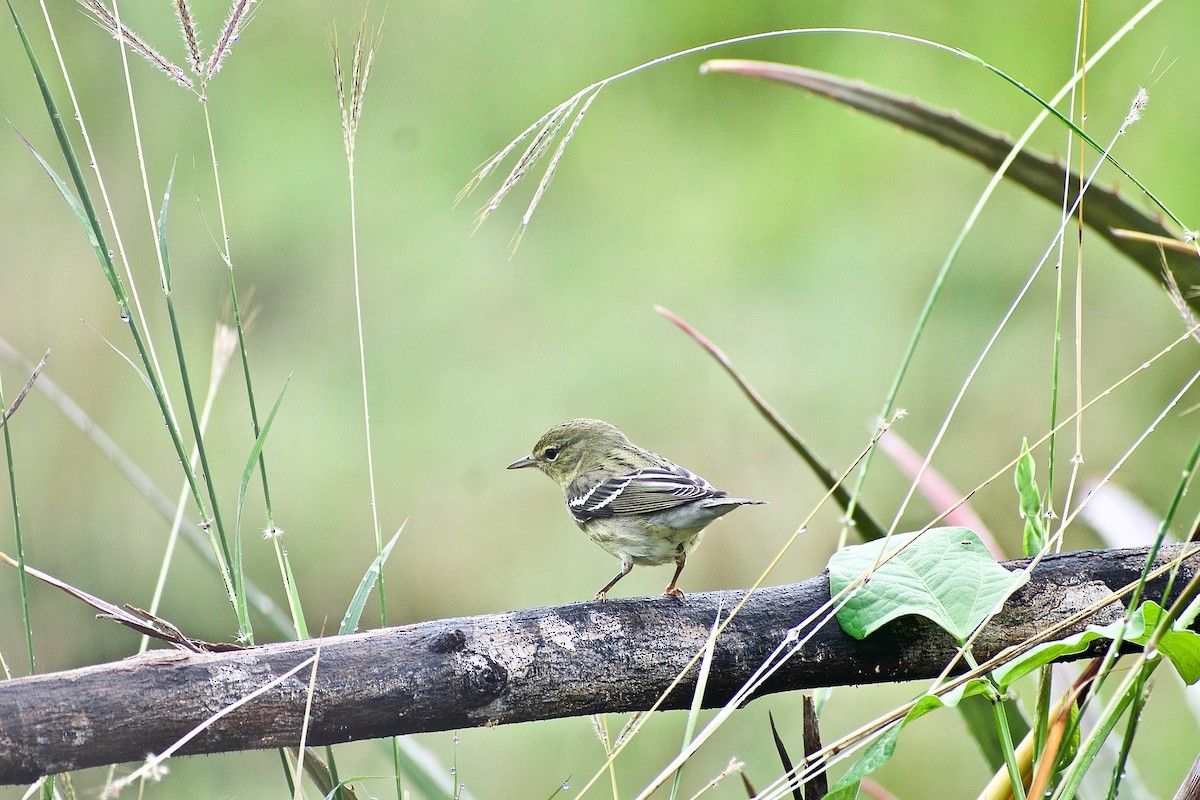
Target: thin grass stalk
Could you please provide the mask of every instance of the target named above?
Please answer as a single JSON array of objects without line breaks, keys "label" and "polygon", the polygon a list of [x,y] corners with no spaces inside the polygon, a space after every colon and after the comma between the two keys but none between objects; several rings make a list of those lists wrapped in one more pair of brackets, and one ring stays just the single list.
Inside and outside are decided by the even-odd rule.
[{"label": "thin grass stalk", "polygon": [[[335,33],[332,44],[336,90],[340,113],[347,170],[353,279],[365,442],[372,524],[377,558],[382,562],[385,550],[379,513],[373,453],[373,440],[369,408],[369,396],[360,272],[357,214],[357,195],[355,161],[357,129],[361,119],[370,72],[380,35],[377,30],[370,38],[367,33],[367,13],[365,9],[356,40],[351,71],[350,99],[347,104],[341,60]],[[396,798],[403,798],[404,790],[401,778],[403,757],[398,737],[391,737],[391,751]],[[385,580],[381,562],[377,578],[377,594],[382,625],[388,625]]]},{"label": "thin grass stalk", "polygon": [[[1077,408],[1082,404],[1083,384],[1083,344],[1084,236],[1084,221],[1083,210],[1086,186],[1082,182],[1086,151],[1081,143],[1078,149],[1080,182],[1078,207],[1076,211],[1077,235],[1073,320],[1074,326],[1074,401]],[[1083,417],[1079,415],[1074,426],[1074,442],[1075,450],[1070,460],[1071,467],[1064,502],[1064,509],[1069,508],[1075,489],[1078,485],[1080,469],[1083,462]],[[1086,93],[1086,82],[1080,82],[1080,127],[1086,125],[1087,116]],[[1085,0],[1081,13],[1082,39],[1086,48],[1087,4]],[[1129,117],[1121,128],[1122,132],[1130,123]]]},{"label": "thin grass stalk", "polygon": [[[662,306],[655,306],[655,310],[675,325],[707,351],[732,379],[758,412],[775,429],[810,468],[860,531],[862,536],[869,539],[882,538],[887,532],[861,504],[854,506],[841,480],[837,479],[824,463],[791,426],[748,381],[719,347],[687,322]],[[874,438],[878,439],[882,432],[882,427]]]},{"label": "thin grass stalk", "polygon": [[174,756],[176,752],[207,729],[215,722],[224,717],[263,694],[285,683],[316,660],[316,654],[306,658],[292,668],[208,717],[178,739],[162,753],[150,756],[144,765],[129,775],[105,787],[100,797],[116,797],[120,790],[140,780],[147,778],[156,779],[162,775],[161,766],[166,760]]},{"label": "thin grass stalk", "polygon": [[[1063,300],[1062,267],[1067,244],[1067,236],[1059,236],[1058,251],[1055,263],[1054,337],[1050,344],[1050,429],[1056,429],[1058,420],[1058,380],[1062,363],[1062,322]],[[1054,671],[1051,663],[1038,670],[1037,688],[1033,711],[1033,759],[1036,763],[1044,751],[1050,727],[1050,696]],[[1058,436],[1052,434],[1046,446],[1046,488],[1043,503],[1046,519],[1054,518],[1056,455],[1058,444]],[[1084,27],[1081,13],[1079,22],[1075,27],[1075,50],[1072,60],[1072,72],[1081,72],[1087,61],[1084,55]],[[1061,226],[1066,229],[1071,194],[1069,170],[1063,170]],[[1070,87],[1067,115],[1076,120],[1075,105],[1076,83]],[[1073,152],[1075,148],[1075,132],[1067,127],[1067,144],[1065,152]],[[1055,551],[1060,553],[1062,546],[1061,539]]]},{"label": "thin grass stalk", "polygon": [[[16,469],[12,449],[10,416],[2,425],[10,496],[10,504],[14,529],[14,538],[18,569],[18,587],[21,606],[22,620],[25,641],[28,673],[32,676],[36,672],[25,560],[18,494],[15,473]],[[0,412],[7,408],[4,398],[2,376],[0,376]],[[7,664],[4,672],[8,673]]]},{"label": "thin grass stalk", "polygon": [[[237,343],[253,434],[256,439],[261,435],[262,429],[257,408],[246,340],[246,325],[240,309],[231,249],[231,241],[227,222],[214,136],[208,102],[204,98],[203,107],[206,134],[213,169],[214,191],[218,207],[218,215],[222,233],[221,257],[227,271],[227,282]],[[309,632],[299,599],[295,580],[287,554],[277,534],[281,533],[275,522],[264,449],[258,455],[258,466],[267,522],[265,528],[273,545],[277,561],[283,565],[282,574],[294,632],[298,639],[309,639]]]},{"label": "thin grass stalk", "polygon": [[[1088,403],[1081,409],[1071,416],[1064,420],[1059,425],[1060,428],[1071,423],[1076,415],[1081,414],[1095,403],[1107,396],[1114,390],[1128,381],[1135,375],[1139,374],[1144,371],[1146,365],[1150,364],[1156,361],[1167,353],[1171,351],[1174,347],[1190,338],[1195,331],[1194,328],[1179,337],[1162,350],[1141,366],[1129,373],[1122,379],[1112,386],[1111,386],[1095,398]],[[749,680],[745,686],[752,688],[760,680],[764,680],[782,665],[783,661],[791,657],[790,654],[782,661],[772,666],[767,663],[772,661],[778,652],[778,649],[776,653],[769,657],[762,667],[761,667],[759,672]],[[980,488],[989,483],[996,478],[1005,473],[1015,465],[1017,459],[1014,459],[995,473],[989,478],[982,483]],[[702,734],[701,738],[707,738],[711,733],[714,724],[720,724],[724,720],[718,716],[718,719],[714,720],[705,730]],[[1050,436],[1056,431],[1051,431],[1051,432],[1042,437],[1042,439],[1032,445],[1032,447],[1036,447],[1045,441]],[[1030,568],[1040,561],[1045,552],[1044,551],[1038,555],[1031,564]],[[592,781],[584,787],[584,793],[592,785],[599,776],[599,772],[597,775],[593,777]],[[978,490],[978,488],[973,490],[964,497],[962,502],[964,502]],[[953,511],[953,506],[951,509],[947,509],[942,515],[939,515],[938,519]],[[827,623],[832,617],[832,613],[821,622],[822,625]],[[865,455],[860,457],[860,459],[851,466],[851,470],[857,467],[858,464]],[[682,672],[681,674],[667,691],[670,691],[682,676]],[[619,747],[610,757],[609,764],[619,751]],[[888,555],[889,559],[899,553],[899,549]],[[692,662],[685,668],[684,672],[694,664],[696,659],[694,658]],[[659,774],[661,778],[668,774],[668,772],[664,770],[664,772]],[[730,616],[737,613],[741,606],[739,605]],[[929,525],[931,526],[936,523],[937,519]],[[784,550],[786,550],[790,543],[790,542],[785,546]],[[848,470],[847,473],[843,475],[843,480],[849,472]],[[831,603],[835,602],[836,598],[831,599]],[[943,673],[943,677],[948,674],[948,669],[947,672]],[[960,655],[965,651],[965,647],[964,650],[960,650]],[[766,573],[770,571],[771,567],[768,567]],[[973,641],[974,635],[968,642]],[[828,493],[825,498],[828,499],[829,495]],[[753,587],[749,590],[753,592]],[[736,708],[736,703],[732,706]],[[868,576],[864,575],[864,579]],[[977,630],[975,636],[979,632]],[[832,488],[829,493],[832,493]],[[798,644],[797,651],[799,646]]]},{"label": "thin grass stalk", "polygon": [[[663,691],[655,702],[627,736],[623,733],[621,738],[613,748],[605,762],[578,794],[583,796],[587,791],[611,765],[626,745],[642,728],[651,715],[703,656],[703,647],[689,661]],[[717,637],[740,611],[789,549],[811,520],[831,497],[837,485],[826,492],[822,499],[784,545],[774,559],[731,611],[717,632]],[[699,736],[685,748],[668,769],[660,773],[658,785],[665,781],[679,764],[693,753],[732,712],[737,703],[736,698],[721,710],[727,712],[724,717],[720,714],[705,727]],[[751,677],[747,685],[766,669],[772,661],[791,641],[790,637],[780,643]],[[863,457],[861,453],[842,475],[841,481],[857,467]],[[885,429],[881,428],[868,446],[872,448]]]},{"label": "thin grass stalk", "polygon": [[[132,130],[134,147],[141,179],[145,206],[152,235],[157,242],[154,214],[139,117],[133,89],[127,49],[121,44],[126,43],[186,88],[194,92],[194,88],[184,72],[161,56],[121,23],[120,4],[114,0],[108,23],[117,42]],[[163,372],[140,298],[122,233],[116,217],[90,136],[74,92],[68,71],[56,38],[52,38],[60,67],[90,160],[121,262],[124,266],[128,290],[142,330],[146,331],[146,345],[153,368],[145,367],[159,375]],[[86,5],[100,18],[101,12],[108,13],[100,0],[87,0]],[[169,395],[164,395],[169,409],[169,425],[178,429],[178,422]],[[43,2],[44,17],[49,30],[51,24]],[[161,283],[164,266],[160,261],[158,265]],[[130,319],[127,308],[122,318]],[[106,256],[111,260],[112,256],[104,247]],[[208,514],[201,512],[201,519],[206,519]]]},{"label": "thin grass stalk", "polygon": [[1149,691],[1148,682],[1149,674],[1141,669],[1138,673],[1139,679],[1131,689],[1133,695],[1124,733],[1121,740],[1116,760],[1113,769],[1107,797],[1116,798],[1120,787],[1143,709],[1148,698]]},{"label": "thin grass stalk", "polygon": [[[257,464],[270,429],[281,404],[288,384],[285,382],[263,425],[262,429],[255,441],[247,462],[244,466],[241,479],[239,483],[236,506],[234,536],[236,561],[240,566],[242,559],[242,524],[244,513],[246,492],[253,475],[254,469]],[[289,601],[299,607],[299,598],[289,591]],[[270,534],[277,540],[282,533],[281,531]],[[291,591],[295,587],[288,584],[287,588]],[[276,541],[277,549],[280,547]]]},{"label": "thin grass stalk", "polygon": [[[702,704],[711,668],[712,660],[719,631],[721,608],[719,604],[704,651],[699,667],[697,681],[685,726],[683,741],[684,749],[689,745],[695,733],[697,721],[702,710]],[[670,795],[671,800],[677,800],[682,782],[685,763],[675,772]]]},{"label": "thin grass stalk", "polygon": [[[235,2],[216,46],[207,64],[192,63],[201,78],[199,97],[201,104],[213,173],[214,189],[221,232],[220,256],[227,269],[227,282],[234,325],[254,437],[259,438],[262,430],[257,409],[246,342],[245,323],[240,307],[230,246],[231,242],[215,145],[215,139],[207,96],[207,86],[246,21],[251,2]],[[292,619],[292,628],[298,638],[307,638],[307,627],[298,601],[294,578],[277,535],[271,535],[277,559],[285,565],[282,571]],[[260,451],[258,463],[267,519],[266,532],[273,534],[281,532],[275,523],[270,494],[265,452]],[[176,0],[176,11],[191,53],[196,35],[186,2]],[[244,571],[241,565],[240,539],[235,548],[237,552],[232,569],[239,575],[238,582],[244,586]],[[199,59],[197,44],[194,58]]]},{"label": "thin grass stalk", "polygon": [[[214,334],[212,363],[209,384],[200,418],[200,428],[202,434],[206,431],[217,392],[226,370],[232,351],[229,330],[226,326],[218,324]],[[186,484],[182,489],[176,505],[170,532],[149,608],[150,613],[157,615],[166,584],[167,577],[182,527],[187,495]],[[149,648],[150,636],[142,635],[138,652],[143,653]],[[194,471],[198,462],[198,452],[193,446],[190,462]]]},{"label": "thin grass stalk", "polygon": [[[1055,431],[1051,431],[1031,445],[1031,449],[1041,445],[1055,432],[1073,421],[1075,414],[1082,413],[1137,375],[1144,371],[1146,367],[1163,357],[1181,343],[1191,338],[1196,332],[1195,326],[1172,342],[1136,369],[1089,401],[1084,407],[1066,419],[1061,421]],[[1086,618],[1096,609],[1110,601],[1106,599],[1103,603],[1094,605],[1089,609],[1047,631],[1043,631],[1039,635],[1028,640],[1025,647],[1019,647],[1011,650],[1004,660],[1018,656],[1030,647],[1043,641],[1048,641],[1061,630],[1065,630],[1080,619]],[[803,641],[796,643],[793,651],[782,658],[780,662],[767,668],[766,664],[742,687],[748,692],[752,692],[756,682],[767,679],[789,658],[803,646]],[[964,683],[961,679],[948,679],[949,666],[926,693],[939,695],[944,693],[948,686],[956,688]],[[1015,458],[980,484],[980,486],[968,493],[961,502],[964,502],[980,488],[990,483],[1001,475],[1006,474],[1017,463]],[[827,746],[826,750],[832,753],[843,750],[856,740],[849,735],[833,745]],[[998,656],[979,670],[972,670],[970,674],[980,674],[995,668],[1004,662]],[[1135,581],[1118,593],[1114,593],[1109,597],[1120,597],[1131,591],[1139,583]],[[911,704],[903,712],[905,713],[883,719],[885,725],[903,718]],[[1048,547],[1034,557],[1028,569],[1036,565],[1048,551]],[[927,525],[925,529],[931,527],[953,510],[951,507]],[[978,629],[959,652],[960,658],[978,633]],[[816,626],[827,624],[834,616],[831,610],[820,622]],[[898,548],[890,553],[881,563],[885,563],[904,549]],[[1152,573],[1153,577],[1162,574],[1173,567],[1161,567]],[[767,662],[774,661],[779,651],[777,647],[776,652],[769,656]],[[814,761],[809,767],[810,772],[818,767],[819,763]],[[1069,523],[1079,511],[1078,508],[1064,523]],[[838,601],[838,598],[832,598],[825,608]],[[707,727],[700,736],[704,737],[710,732]],[[848,588],[843,594],[848,594],[857,583]],[[865,727],[859,730],[859,734],[869,729]],[[813,619],[820,609],[808,618]],[[738,702],[736,697],[730,702]],[[1186,391],[1187,386],[1180,394]]]},{"label": "thin grass stalk", "polygon": [[[1197,465],[1200,461],[1200,439],[1197,439],[1187,460],[1179,482],[1151,551],[1156,553],[1173,521],[1183,497],[1195,474]],[[1113,665],[1120,656],[1119,650],[1123,640],[1123,631],[1111,643],[1100,664],[1094,686],[1084,703],[1074,724],[1076,725],[1093,697],[1097,697],[1112,670]],[[1188,603],[1200,587],[1200,583],[1193,581],[1168,610],[1151,636],[1146,646],[1147,651],[1156,648],[1157,642],[1172,623],[1178,611]],[[1136,608],[1151,572],[1145,567],[1127,605],[1126,620]],[[1160,421],[1199,376],[1198,372],[1173,399],[1151,426],[1150,430]],[[1111,477],[1110,473],[1102,480],[1101,485]],[[1074,735],[1072,730],[1067,735]]]},{"label": "thin grass stalk", "polygon": [[[369,406],[368,376],[366,363],[358,237],[356,176],[354,166],[354,153],[357,125],[360,118],[360,110],[355,108],[355,103],[361,103],[366,89],[365,85],[359,89],[352,87],[349,115],[342,123],[349,128],[343,132],[347,144],[348,190],[350,234],[352,253],[352,272],[354,292],[365,441],[372,519],[377,557],[382,556],[384,544],[378,510],[376,482],[374,468],[372,433]],[[383,572],[378,577],[378,595],[382,625],[387,626],[387,614]],[[360,74],[361,45],[365,30],[360,28],[352,73],[353,77]]]},{"label": "thin grass stalk", "polygon": [[[933,309],[954,263],[976,221],[1015,157],[1050,114],[1055,114],[1071,132],[1080,132],[1074,124],[1053,109],[1087,72],[1102,60],[1109,50],[1114,46],[1155,7],[1160,4],[1161,0],[1151,0],[1097,50],[1090,62],[1085,63],[1047,103],[1032,95],[1043,107],[1023,133],[1016,140],[1009,154],[997,169],[969,214],[937,274],[925,303],[921,310],[879,414],[880,418],[887,418],[892,412],[897,397]],[[855,505],[862,492],[874,458],[872,454],[866,460],[851,490]],[[839,537],[839,547],[845,546],[848,532],[844,527]],[[1021,87],[1006,75],[1001,74],[1002,78]]]},{"label": "thin grass stalk", "polygon": [[[314,652],[308,687],[305,696],[305,703],[299,744],[297,750],[297,765],[296,769],[297,777],[304,772],[304,760],[307,749],[306,745],[311,719],[312,702],[315,692],[315,685],[320,656],[320,646]],[[293,800],[301,800],[302,795],[300,781],[296,779],[293,792]]]},{"label": "thin grass stalk", "polygon": [[[1050,386],[1050,427],[1054,427],[1057,421],[1061,359],[1061,340],[1064,291],[1062,277],[1062,268],[1064,263],[1065,237],[1059,237],[1055,268],[1055,290],[1054,331],[1052,344]],[[1047,488],[1044,500],[1046,509],[1053,513],[1056,460],[1057,436],[1048,442],[1047,463]],[[1084,53],[1084,41],[1083,29],[1084,19],[1082,8],[1077,23],[1072,66],[1073,72],[1080,72],[1087,62]],[[1071,195],[1070,170],[1064,170],[1060,223],[1065,226]],[[1070,87],[1067,117],[1076,120],[1076,84]],[[1064,152],[1069,153],[1075,151],[1074,131],[1068,127],[1066,131],[1066,146]],[[1082,167],[1079,174],[1084,174]],[[1080,82],[1086,80],[1086,75]]]},{"label": "thin grass stalk", "polygon": [[213,477],[202,438],[203,431],[200,424],[199,413],[194,400],[177,316],[172,297],[168,294],[166,298],[170,326],[175,344],[182,385],[195,440],[195,445],[212,509],[211,523],[229,573],[227,580],[231,582],[233,604],[238,618],[240,637],[244,643],[253,643],[246,606],[240,566],[240,548],[235,540],[233,553],[225,534]]},{"label": "thin grass stalk", "polygon": [[[151,507],[166,521],[174,525],[177,516],[181,522],[190,495],[188,486],[185,479],[177,502],[173,504],[157,486],[83,410],[47,376],[41,375],[35,387],[86,436],[148,502]],[[248,600],[279,636],[288,636],[292,630],[272,599],[252,581],[247,580],[245,584]],[[207,560],[215,567],[219,567],[210,542],[195,523],[187,523],[180,526],[186,541],[198,555]],[[29,371],[35,368],[4,340],[0,337],[0,356],[20,369]]]},{"label": "thin grass stalk", "polygon": [[1026,795],[1019,765],[1007,716],[1004,707],[1002,697],[989,695],[988,699],[993,710],[997,736],[1004,754],[1004,762],[1009,776],[1010,784],[1015,800],[1026,800]]},{"label": "thin grass stalk", "polygon": [[174,64],[133,31],[121,23],[119,16],[119,10],[115,1],[113,11],[109,11],[100,0],[79,0],[81,4],[91,13],[100,27],[121,43],[128,45],[130,49],[168,76],[183,88],[195,92],[195,86],[184,70]]},{"label": "thin grass stalk", "polygon": [[215,539],[219,544],[228,569],[233,594],[232,598],[239,631],[239,640],[246,644],[253,644],[253,635],[244,592],[240,534],[234,530],[232,550],[223,522],[213,473],[209,464],[199,414],[191,382],[177,314],[174,304],[172,278],[167,241],[167,214],[173,178],[173,170],[165,191],[158,223],[155,227],[163,284],[163,291],[186,405],[193,432],[194,442],[212,511],[212,524],[215,529]]},{"label": "thin grass stalk", "polygon": [[[930,464],[969,388],[983,363],[1033,284],[1036,278],[1053,251],[1054,243],[1064,235],[1065,227],[1061,223],[1050,244],[1016,295],[970,369],[933,439],[922,465],[899,506],[888,531],[894,531],[919,485],[921,477]],[[1105,160],[1101,158],[1089,175],[1071,207],[1072,213],[1082,202],[1085,194]],[[1118,139],[1124,134],[1132,120],[1128,117],[1125,123],[1120,126],[1104,151],[1105,156],[1109,156]],[[1077,426],[1082,415],[1074,414]],[[1015,150],[1009,153],[1015,157]]]},{"label": "thin grass stalk", "polygon": [[[11,4],[11,0],[6,0],[37,81],[58,142],[77,192],[79,206],[86,221],[85,227],[103,271],[117,302],[122,320],[126,322],[145,370],[144,376],[158,404],[186,477],[201,518],[207,520],[207,512],[194,472],[187,468],[186,454],[179,426],[161,380],[156,358],[132,313],[127,291],[113,264],[113,257],[106,244],[103,232],[72,145],[55,102],[27,37]],[[91,145],[50,18],[43,1],[42,10],[70,97],[90,152]],[[221,571],[232,604],[235,597],[227,572]],[[96,175],[101,180],[97,161],[92,162],[97,164]],[[108,206],[111,219],[111,205]]]}]

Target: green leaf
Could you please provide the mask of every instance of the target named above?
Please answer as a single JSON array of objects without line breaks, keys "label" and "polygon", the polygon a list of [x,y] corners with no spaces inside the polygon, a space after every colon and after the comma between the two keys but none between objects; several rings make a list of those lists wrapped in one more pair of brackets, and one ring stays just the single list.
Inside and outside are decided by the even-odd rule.
[{"label": "green leaf", "polygon": [[30,42],[10,0],[7,5],[38,85],[51,123],[74,184],[79,194],[77,199],[71,192],[67,185],[23,136],[18,134],[48,174],[79,219],[96,253],[101,266],[118,302],[126,314],[127,296],[104,239],[102,229],[88,194],[87,186],[58,108]]},{"label": "green leaf", "polygon": [[374,559],[364,575],[349,605],[339,628],[339,635],[351,634],[357,629],[362,612],[371,592],[377,583],[382,567],[404,528],[406,521],[397,531],[378,556]]},{"label": "green leaf", "polygon": [[1041,551],[1046,541],[1046,534],[1042,519],[1042,503],[1040,493],[1035,478],[1035,463],[1029,448],[1027,439],[1023,439],[1021,453],[1016,466],[1014,479],[1019,498],[1019,513],[1024,522],[1023,545],[1024,555],[1031,556]]},{"label": "green leaf", "polygon": [[[1160,639],[1157,644],[1158,650],[1167,657],[1185,682],[1190,685],[1195,684],[1200,678],[1200,634],[1186,628],[1177,621]],[[1163,608],[1154,601],[1145,601],[1136,614],[1144,616],[1144,627],[1151,632],[1157,627],[1164,612]],[[1144,644],[1149,639],[1146,635],[1138,644]]]},{"label": "green leaf", "polygon": [[[949,632],[961,643],[1005,599],[1028,580],[1028,575],[1020,571],[1012,572],[997,564],[975,533],[963,527],[944,527],[917,533],[893,535],[890,540],[872,542],[843,549],[834,555],[829,562],[831,594],[835,596],[864,574],[874,570],[870,579],[858,589],[837,614],[839,624],[849,635],[862,639],[886,623],[902,616],[919,615],[928,618]],[[885,544],[889,554],[906,545],[900,553],[875,569],[884,554]]]},{"label": "green leaf", "polygon": [[911,722],[936,709],[955,707],[963,698],[989,691],[983,680],[972,680],[940,697],[928,694],[918,699],[904,718],[886,730],[870,744],[851,768],[829,791],[824,800],[852,800],[857,797],[859,785],[863,778],[887,763],[893,755],[901,731]]},{"label": "green leaf", "polygon": [[257,437],[244,465],[238,492],[236,520],[239,528],[249,483],[252,477],[272,424],[290,381],[290,375],[280,391]]},{"label": "green leaf", "polygon": [[[1040,645],[996,670],[992,675],[1002,687],[1007,687],[1020,678],[1048,663],[1082,652],[1098,638],[1115,639],[1124,630],[1123,640],[1132,644],[1145,645],[1163,613],[1162,607],[1153,601],[1147,601],[1131,616],[1127,627],[1120,619],[1105,626],[1089,626],[1082,632],[1061,640]],[[1159,639],[1158,650],[1167,657],[1186,683],[1191,684],[1200,679],[1200,635],[1177,623]]]}]

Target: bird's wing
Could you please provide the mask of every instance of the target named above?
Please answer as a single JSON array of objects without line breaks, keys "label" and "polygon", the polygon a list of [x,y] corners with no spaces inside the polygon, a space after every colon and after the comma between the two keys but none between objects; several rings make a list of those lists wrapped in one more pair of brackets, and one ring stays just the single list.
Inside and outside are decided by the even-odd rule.
[{"label": "bird's wing", "polygon": [[593,485],[571,486],[567,493],[567,504],[573,516],[581,523],[592,519],[625,514],[643,514],[670,509],[705,498],[724,496],[724,492],[717,491],[703,478],[677,465],[672,469],[654,467],[640,469],[633,472],[608,478]]}]

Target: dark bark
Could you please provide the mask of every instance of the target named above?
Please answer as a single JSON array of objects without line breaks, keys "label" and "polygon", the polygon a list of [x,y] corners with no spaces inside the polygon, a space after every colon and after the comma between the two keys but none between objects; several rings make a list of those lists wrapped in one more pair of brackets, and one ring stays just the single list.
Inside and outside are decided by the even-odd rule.
[{"label": "dark bark", "polygon": [[[707,638],[718,608],[726,615],[745,593],[732,590],[671,597],[616,599],[436,621],[319,640],[266,645],[229,653],[189,654],[162,651],[109,664],[0,683],[0,783],[28,782],[43,774],[138,759],[163,750],[208,717],[294,667],[319,648],[319,664],[307,743],[315,745],[384,736],[649,708]],[[950,636],[920,619],[899,620],[861,642],[844,635],[835,623],[826,626],[764,686],[763,693],[827,686],[922,679],[936,676],[956,650]],[[981,662],[1137,579],[1146,550],[1077,551],[1046,559],[977,642],[974,653]],[[704,706],[721,706],[796,624],[829,599],[826,575],[801,583],[758,590],[718,640]],[[180,752],[206,753],[298,744],[309,682],[308,668],[219,720]],[[694,687],[694,673],[671,693],[662,708],[686,708]],[[1191,556],[1175,586],[1186,584],[1200,567],[1200,557]],[[1090,622],[1111,622],[1121,611],[1112,603]],[[1158,598],[1164,582],[1159,579],[1145,596]],[[1169,547],[1159,557],[1160,564],[1179,551]]]}]

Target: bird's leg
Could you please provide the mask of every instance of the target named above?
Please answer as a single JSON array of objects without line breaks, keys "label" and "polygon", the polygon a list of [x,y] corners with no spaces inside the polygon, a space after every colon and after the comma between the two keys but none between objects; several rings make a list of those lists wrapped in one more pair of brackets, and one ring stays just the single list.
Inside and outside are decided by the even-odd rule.
[{"label": "bird's leg", "polygon": [[669,585],[664,592],[664,595],[683,598],[685,594],[675,586],[685,565],[686,561],[686,554],[680,553],[675,559],[677,567]]},{"label": "bird's leg", "polygon": [[632,561],[627,561],[623,559],[621,569],[616,576],[597,592],[594,599],[598,601],[602,601],[606,599],[606,594],[614,585],[631,571],[633,565]]}]

